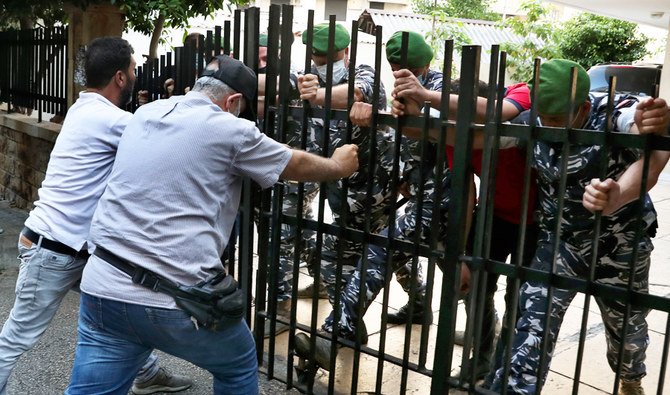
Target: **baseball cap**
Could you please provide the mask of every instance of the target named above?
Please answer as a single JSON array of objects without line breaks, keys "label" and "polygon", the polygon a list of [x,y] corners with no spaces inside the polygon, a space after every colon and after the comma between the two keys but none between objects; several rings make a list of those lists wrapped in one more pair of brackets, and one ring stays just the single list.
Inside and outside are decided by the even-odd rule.
[{"label": "baseball cap", "polygon": [[257,81],[256,74],[242,62],[227,55],[218,55],[211,60],[218,59],[218,70],[210,70],[206,69],[202,72],[201,77],[208,76],[214,77],[224,83],[237,92],[241,93],[246,100],[247,104],[245,110],[240,115],[240,117],[256,122],[257,118],[253,110],[252,105],[256,99],[257,89]]}]

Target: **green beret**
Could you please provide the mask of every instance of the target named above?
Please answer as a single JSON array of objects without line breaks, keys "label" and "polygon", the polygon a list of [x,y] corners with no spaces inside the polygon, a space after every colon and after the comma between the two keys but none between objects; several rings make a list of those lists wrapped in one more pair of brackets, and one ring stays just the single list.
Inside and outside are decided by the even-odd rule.
[{"label": "green beret", "polygon": [[268,38],[267,34],[260,34],[259,37],[259,47],[267,47],[268,45]]},{"label": "green beret", "polygon": [[[409,34],[408,41],[407,66],[411,68],[419,68],[430,64],[433,58],[433,50],[426,42],[421,34],[412,31],[408,31]],[[402,40],[403,31],[396,31],[391,37],[386,44],[386,55],[389,63],[397,64],[401,64]]]},{"label": "green beret", "polygon": [[[542,63],[540,67],[539,82],[536,104],[538,112],[545,115],[568,115],[569,112],[571,84],[570,86],[571,70],[573,67],[577,69],[577,77],[575,101],[576,106],[581,105],[588,97],[590,86],[590,79],[584,68],[577,63],[569,60],[561,59],[552,59],[552,60]],[[532,80],[529,84],[529,88],[532,89]]]},{"label": "green beret", "polygon": [[[314,54],[319,55],[327,55],[328,49],[329,23],[322,23],[314,26],[313,30],[312,49]],[[350,36],[347,30],[340,24],[335,24],[335,32],[334,49],[336,52],[347,48],[350,42]],[[302,35],[303,44],[307,44],[307,30],[305,30]]]}]

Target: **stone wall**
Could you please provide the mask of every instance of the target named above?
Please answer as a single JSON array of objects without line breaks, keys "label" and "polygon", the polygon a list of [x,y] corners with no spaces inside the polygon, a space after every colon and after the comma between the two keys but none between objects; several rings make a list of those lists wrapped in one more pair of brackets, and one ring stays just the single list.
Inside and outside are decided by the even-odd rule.
[{"label": "stone wall", "polygon": [[0,111],[0,200],[6,200],[13,206],[24,209],[30,209],[37,198],[37,192],[44,178],[51,151],[60,129],[61,125],[45,122],[38,123],[37,119],[14,113],[10,114]]}]

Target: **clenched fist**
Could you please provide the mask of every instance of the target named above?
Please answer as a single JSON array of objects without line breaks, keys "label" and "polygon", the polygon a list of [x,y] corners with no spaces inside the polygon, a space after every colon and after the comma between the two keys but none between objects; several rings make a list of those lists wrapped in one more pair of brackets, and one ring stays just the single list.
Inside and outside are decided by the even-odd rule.
[{"label": "clenched fist", "polygon": [[304,75],[298,76],[298,89],[300,93],[300,100],[306,100],[312,102],[316,99],[318,90],[320,86],[319,83],[318,76],[313,74],[306,74]]},{"label": "clenched fist", "polygon": [[620,194],[620,185],[611,178],[602,181],[594,177],[585,188],[585,191],[583,195],[583,206],[589,211],[594,213],[600,211],[606,216],[611,214],[622,206],[619,201]]},{"label": "clenched fist", "polygon": [[352,105],[349,117],[351,121],[354,125],[363,127],[367,127],[371,126],[372,118],[372,105],[367,103],[361,102],[356,102]]},{"label": "clenched fist", "polygon": [[668,128],[670,124],[670,113],[666,102],[664,99],[656,98],[648,98],[648,99],[641,101],[636,108],[635,117],[635,123],[640,134],[657,134],[664,135],[668,132]]},{"label": "clenched fist", "polygon": [[336,149],[331,157],[331,160],[335,161],[339,168],[339,177],[344,178],[348,177],[354,173],[358,168],[359,165],[358,160],[358,146],[354,144],[348,144],[340,147]]}]

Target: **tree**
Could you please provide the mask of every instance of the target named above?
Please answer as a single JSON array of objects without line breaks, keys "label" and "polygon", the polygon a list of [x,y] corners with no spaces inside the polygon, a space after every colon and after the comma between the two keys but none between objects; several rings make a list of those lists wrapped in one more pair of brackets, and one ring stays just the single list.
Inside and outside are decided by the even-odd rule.
[{"label": "tree", "polygon": [[489,4],[491,0],[460,0],[456,1],[430,0],[412,0],[412,5],[414,13],[429,15],[436,11],[449,17],[456,18],[487,20],[495,21],[500,19],[500,15],[490,11]]},{"label": "tree", "polygon": [[66,17],[65,13],[63,9],[62,2],[45,0],[30,1],[22,0],[3,0],[0,4],[0,30],[13,29],[32,29],[37,22],[42,22],[44,26],[52,26],[57,22],[63,21]]},{"label": "tree", "polygon": [[121,10],[125,12],[127,26],[141,33],[152,36],[149,51],[149,58],[156,58],[156,51],[160,37],[165,28],[188,28],[188,18],[212,15],[216,10],[221,9],[228,3],[235,6],[247,6],[252,0],[148,0],[142,1],[122,0],[112,0],[113,3],[117,1]]},{"label": "tree", "polygon": [[539,0],[527,0],[520,5],[520,9],[526,14],[526,18],[509,18],[500,23],[501,28],[508,29],[521,38],[521,42],[505,42],[500,45],[501,50],[507,52],[507,68],[510,72],[509,76],[515,81],[527,81],[532,78],[534,58],[552,59],[559,56],[560,52],[556,44],[555,25],[547,18],[551,12],[551,8],[543,6]]},{"label": "tree", "polygon": [[[252,0],[146,0],[142,1],[128,0],[66,0],[70,3],[81,8],[86,8],[89,4],[104,3],[116,4],[126,14],[126,26],[152,37],[151,44],[149,50],[150,57],[155,58],[157,45],[164,28],[184,28],[188,26],[188,18],[211,15],[217,10],[227,6],[247,6]],[[66,23],[67,17],[64,11],[63,0],[3,0],[0,4],[0,29],[7,28],[19,28],[23,29],[32,28],[36,22],[41,21],[47,26],[53,25],[56,21]]]},{"label": "tree", "polygon": [[[431,47],[437,56],[434,57],[432,65],[440,70],[442,67],[441,57],[444,53],[444,46],[445,40],[453,40],[456,51],[460,53],[463,45],[468,45],[472,42],[469,37],[465,32],[462,22],[448,21],[445,13],[438,10],[433,10],[430,14],[432,17],[432,28],[425,36],[427,42]],[[455,61],[452,65],[452,72],[455,72]]]},{"label": "tree", "polygon": [[588,13],[583,13],[565,23],[558,33],[559,47],[563,57],[570,59],[587,68],[599,63],[624,62],[631,62],[639,60],[648,54],[646,46],[650,39],[639,32],[636,24],[620,20]]}]

